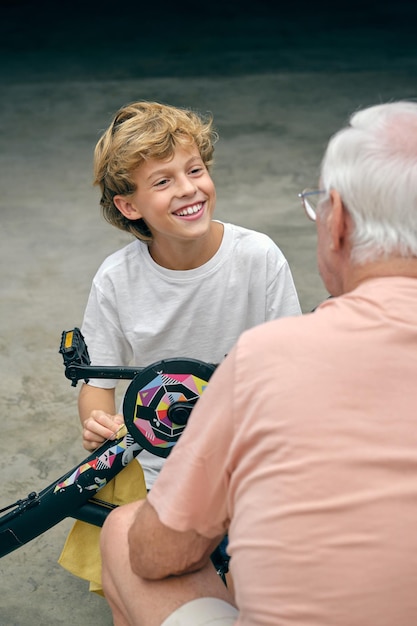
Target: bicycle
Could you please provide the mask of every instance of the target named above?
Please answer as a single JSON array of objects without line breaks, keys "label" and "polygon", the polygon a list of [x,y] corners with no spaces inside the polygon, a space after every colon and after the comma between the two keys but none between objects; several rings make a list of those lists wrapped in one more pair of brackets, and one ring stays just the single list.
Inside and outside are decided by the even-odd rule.
[{"label": "bicycle", "polygon": [[[0,510],[0,514],[5,513],[0,519],[0,558],[16,550],[45,532],[68,516],[101,527],[107,516],[117,506],[97,498],[97,493],[144,449],[160,457],[166,458],[184,430],[193,407],[204,390],[217,365],[189,358],[174,358],[162,360],[143,368],[116,366],[92,366],[83,335],[78,327],[68,331],[63,331],[59,350],[63,358],[66,376],[75,387],[82,378],[86,383],[91,378],[121,379],[132,380],[126,391],[123,404],[124,425],[120,429],[116,439],[107,441],[81,462],[38,493],[33,492]],[[228,558],[223,544],[212,554],[212,561],[224,582],[228,569]]]}]

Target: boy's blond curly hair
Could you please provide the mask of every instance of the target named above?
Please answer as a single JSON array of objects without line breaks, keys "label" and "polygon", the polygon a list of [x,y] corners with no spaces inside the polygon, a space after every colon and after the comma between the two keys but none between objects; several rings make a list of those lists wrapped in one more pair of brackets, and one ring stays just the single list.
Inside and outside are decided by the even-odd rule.
[{"label": "boy's blond curly hair", "polygon": [[153,102],[139,101],[127,105],[119,109],[110,125],[98,141],[94,153],[94,184],[100,186],[102,195],[100,202],[105,220],[122,230],[132,233],[135,237],[149,242],[153,236],[143,219],[132,221],[123,216],[114,204],[113,199],[115,195],[131,196],[136,190],[134,174],[143,161],[149,158],[164,160],[172,157],[177,146],[196,144],[205,165],[209,170],[213,162],[214,145],[218,136],[212,125],[213,121],[211,115],[204,116],[193,111]]}]

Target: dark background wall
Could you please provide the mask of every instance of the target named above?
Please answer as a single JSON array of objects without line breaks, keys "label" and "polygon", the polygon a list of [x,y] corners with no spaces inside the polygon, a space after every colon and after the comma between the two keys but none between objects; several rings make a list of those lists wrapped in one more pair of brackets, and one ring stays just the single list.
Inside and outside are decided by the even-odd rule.
[{"label": "dark background wall", "polygon": [[165,76],[234,75],[259,71],[367,70],[382,69],[387,62],[403,67],[416,55],[416,28],[417,4],[414,0],[386,1],[319,2],[260,0],[251,3],[233,2],[170,2],[166,0],[130,3],[113,1],[35,2],[10,0],[2,3],[0,26],[0,46],[1,72],[5,80],[26,80],[90,78],[99,79],[110,75],[116,79]]}]

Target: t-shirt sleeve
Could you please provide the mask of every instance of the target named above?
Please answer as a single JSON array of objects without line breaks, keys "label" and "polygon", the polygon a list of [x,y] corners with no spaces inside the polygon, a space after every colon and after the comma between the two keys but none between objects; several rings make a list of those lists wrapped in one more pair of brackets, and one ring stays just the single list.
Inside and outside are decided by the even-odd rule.
[{"label": "t-shirt sleeve", "polygon": [[[121,327],[115,299],[111,297],[112,293],[111,284],[105,289],[94,280],[92,284],[84,315],[83,323],[81,329],[85,340],[92,365],[101,366],[128,366],[132,357],[132,350],[123,333]],[[89,384],[103,388],[112,388],[116,386],[118,380],[102,379],[90,379]]]},{"label": "t-shirt sleeve", "polygon": [[198,401],[191,414],[186,429],[165,463],[148,497],[151,504],[155,508],[162,523],[169,527],[179,531],[194,530],[204,536],[212,538],[227,532],[231,514],[230,504],[228,500],[229,482],[232,469],[229,453],[235,427],[233,406],[235,359],[234,348],[214,373],[206,389]]},{"label": "t-shirt sleeve", "polygon": [[268,265],[267,269],[268,285],[267,283],[266,317],[266,321],[273,320],[282,317],[292,316],[301,314],[301,309],[298,296],[289,264],[280,249],[274,243],[268,251],[267,260]]}]

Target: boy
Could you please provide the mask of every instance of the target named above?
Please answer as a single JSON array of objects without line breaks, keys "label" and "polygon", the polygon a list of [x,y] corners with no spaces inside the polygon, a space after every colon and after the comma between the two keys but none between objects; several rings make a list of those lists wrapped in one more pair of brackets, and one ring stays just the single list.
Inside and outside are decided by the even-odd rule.
[{"label": "boy", "polygon": [[[212,126],[212,119],[191,111],[153,102],[136,102],[121,108],[98,142],[95,151],[95,184],[101,188],[101,204],[104,216],[111,224],[134,235],[135,241],[106,258],[94,278],[85,313],[82,329],[93,365],[131,365],[143,367],[165,358],[186,357],[219,364],[243,331],[268,320],[302,313],[288,263],[277,245],[264,234],[212,219],[216,201],[215,187],[209,172],[213,159],[214,145],[218,137]],[[79,397],[79,410],[85,449],[92,451],[116,433],[123,421],[115,406],[115,388],[118,381],[99,379],[82,385]],[[144,451],[137,457],[144,471],[146,489],[150,490],[164,460]]]}]

